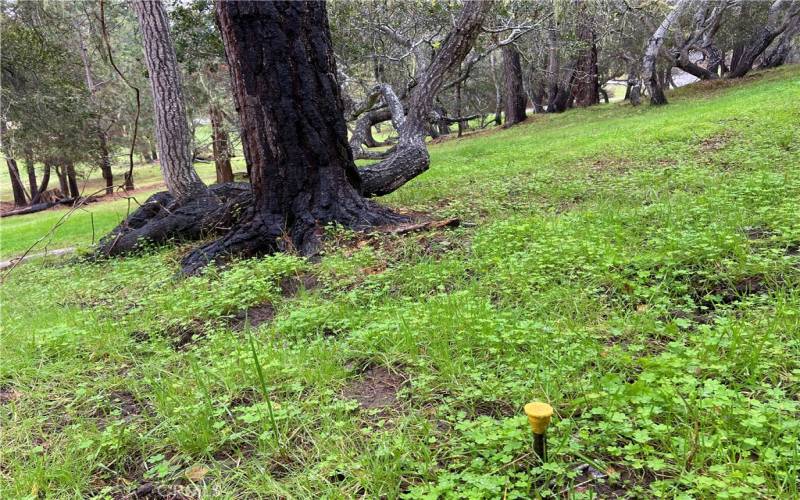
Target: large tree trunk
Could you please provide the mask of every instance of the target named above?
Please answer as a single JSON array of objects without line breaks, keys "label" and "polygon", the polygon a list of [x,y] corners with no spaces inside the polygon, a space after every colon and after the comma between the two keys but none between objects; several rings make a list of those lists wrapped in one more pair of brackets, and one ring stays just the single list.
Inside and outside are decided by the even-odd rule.
[{"label": "large tree trunk", "polygon": [[27,205],[26,193],[20,176],[18,167],[15,159],[8,156],[6,156],[6,161],[13,193],[14,201],[15,206],[21,207]]},{"label": "large tree trunk", "polygon": [[573,92],[576,106],[583,107],[599,104],[599,75],[596,39],[592,24],[593,20],[585,10],[585,2],[581,2],[578,13],[578,26],[576,36],[583,46],[582,50],[577,59],[575,70],[575,82],[573,86]]},{"label": "large tree trunk", "polygon": [[[161,169],[169,194],[160,193],[151,198],[152,202],[140,208],[102,239],[95,254],[101,256],[109,256],[137,250],[142,239],[158,245],[170,239],[196,239],[216,232],[230,222],[228,210],[233,206],[209,190],[198,176],[193,166],[192,139],[184,104],[179,70],[169,31],[167,16],[161,0],[133,0],[133,5],[139,21],[153,98],[156,137]],[[125,189],[133,189],[132,175],[125,173]]]},{"label": "large tree trunk", "polygon": [[574,62],[571,62],[563,68],[564,78],[554,88],[556,92],[549,97],[547,113],[560,113],[565,111],[570,108],[573,101],[572,88],[575,78]]},{"label": "large tree trunk", "polygon": [[645,49],[645,53],[642,64],[642,77],[650,95],[651,104],[658,105],[667,104],[667,100],[656,69],[656,61],[659,51],[670,28],[674,21],[678,18],[689,3],[690,0],[678,0],[678,1],[649,39]]},{"label": "large tree trunk", "polygon": [[[748,41],[737,47],[736,56],[732,61],[728,78],[739,78],[745,76],[753,67],[758,57],[762,55],[774,40],[792,26],[800,16],[800,3],[788,0],[776,0],[770,7],[766,25],[756,30]],[[783,16],[783,8],[789,8]]]},{"label": "large tree trunk", "polygon": [[36,196],[32,198],[31,204],[35,204],[40,202],[42,195],[47,189],[49,182],[51,171],[51,166],[49,162],[45,161],[41,181],[38,187]]},{"label": "large tree trunk", "polygon": [[763,68],[772,68],[784,65],[791,51],[792,46],[792,42],[800,33],[800,16],[798,16],[786,30],[782,34],[778,42],[770,52],[764,57],[764,61],[761,66]]},{"label": "large tree trunk", "polygon": [[29,186],[29,191],[32,205],[38,197],[39,192],[37,182],[35,166],[35,162],[31,156],[27,155],[25,159],[25,163],[27,174]]},{"label": "large tree trunk", "polygon": [[358,171],[348,144],[342,103],[328,31],[325,3],[316,2],[238,2],[218,0],[215,7],[231,72],[235,98],[240,115],[243,145],[252,185],[220,184],[212,186],[211,193],[219,202],[210,204],[205,196],[181,203],[168,193],[158,193],[102,241],[97,251],[98,256],[122,254],[137,249],[143,238],[159,244],[170,238],[194,239],[224,232],[224,237],[193,252],[184,259],[183,271],[193,273],[209,262],[232,255],[249,255],[291,248],[306,254],[316,251],[325,224],[334,223],[357,229],[407,220],[361,196],[375,196],[391,192],[428,168],[429,159],[424,141],[432,114],[433,99],[441,88],[445,74],[459,64],[471,48],[489,6],[487,2],[468,2],[457,20],[457,26],[447,37],[431,63],[417,75],[417,83],[409,97],[407,117],[402,103],[387,84],[378,86],[388,109],[369,112],[389,115],[401,138],[387,159]]},{"label": "large tree trunk", "polygon": [[191,139],[184,102],[180,74],[169,30],[167,15],[161,0],[134,0],[133,6],[138,18],[142,36],[146,64],[153,96],[156,136],[161,168],[167,188],[178,202],[207,194],[207,188],[197,174],[192,164]]},{"label": "large tree trunk", "polygon": [[398,221],[400,217],[362,197],[357,190],[359,178],[348,143],[340,90],[335,78],[336,73],[325,4],[316,2],[236,2],[219,0],[216,4],[219,25],[231,71],[231,79],[241,123],[244,154],[250,166],[254,197],[253,208],[245,220],[222,238],[191,253],[184,261],[184,271],[191,274],[215,259],[233,254],[247,257],[261,253],[292,248],[307,256],[317,250],[325,224],[334,223],[357,229]]},{"label": "large tree trunk", "polygon": [[60,166],[55,166],[56,171],[59,181],[59,188],[63,197],[67,198],[70,197],[69,182],[68,184],[66,169],[63,164]]},{"label": "large tree trunk", "polygon": [[526,111],[527,97],[524,90],[523,83],[522,69],[519,51],[511,44],[503,46],[502,51],[505,86],[505,99],[506,121],[505,126],[509,127],[526,120]]},{"label": "large tree trunk", "polygon": [[212,129],[212,147],[216,170],[216,183],[233,182],[233,174],[230,159],[230,147],[228,134],[224,127],[223,120],[223,111],[216,102],[209,105],[209,113]]}]

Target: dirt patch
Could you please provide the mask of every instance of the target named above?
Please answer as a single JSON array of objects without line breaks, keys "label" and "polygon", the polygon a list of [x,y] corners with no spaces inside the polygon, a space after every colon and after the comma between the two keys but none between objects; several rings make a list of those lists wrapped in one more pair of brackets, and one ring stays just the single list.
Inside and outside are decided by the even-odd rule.
[{"label": "dirt patch", "polygon": [[23,395],[12,386],[8,385],[0,387],[0,405],[4,405],[16,401]]},{"label": "dirt patch", "polygon": [[733,284],[721,283],[714,285],[702,298],[703,302],[701,304],[709,307],[713,307],[714,303],[729,304],[736,302],[745,296],[765,292],[768,288],[763,277],[757,276],[748,276],[740,279]]},{"label": "dirt patch", "polygon": [[699,149],[701,152],[708,153],[715,152],[724,149],[734,136],[730,131],[725,131],[720,133],[719,133],[702,140],[699,145]]},{"label": "dirt patch", "polygon": [[137,399],[131,392],[124,390],[120,390],[109,393],[105,400],[105,404],[94,411],[92,416],[96,421],[98,428],[103,429],[106,427],[109,421],[115,419],[110,415],[114,415],[118,412],[124,421],[128,422],[143,414],[146,410],[146,406]]},{"label": "dirt patch", "polygon": [[110,394],[108,399],[114,407],[118,409],[123,417],[129,417],[139,415],[143,412],[143,407],[132,393],[122,390],[120,391],[115,391]]},{"label": "dirt patch", "polygon": [[275,315],[275,310],[271,303],[266,302],[240,311],[229,321],[229,327],[235,331],[240,331],[244,329],[246,324],[251,328],[255,328],[264,323],[271,321]]},{"label": "dirt patch", "polygon": [[646,490],[649,484],[656,479],[653,473],[649,471],[636,471],[618,466],[610,466],[604,471],[600,471],[586,463],[577,468],[579,474],[575,479],[572,487],[560,492],[564,497],[571,497],[573,493],[591,493],[593,497],[602,498],[616,498],[631,497],[634,493],[643,494],[642,490],[638,492],[631,491],[635,488]]},{"label": "dirt patch", "polygon": [[270,460],[269,467],[269,471],[271,476],[276,479],[281,479],[289,476],[303,467],[302,463],[298,458],[286,451],[285,451],[279,455],[275,456]]},{"label": "dirt patch", "polygon": [[408,380],[402,373],[390,371],[387,367],[377,366],[372,366],[365,371],[362,376],[345,387],[342,393],[343,398],[356,400],[362,409],[369,409],[380,408],[393,405],[397,400],[397,393]]},{"label": "dirt patch", "polygon": [[230,408],[234,408],[242,406],[249,406],[251,405],[260,399],[260,395],[255,389],[251,388],[246,388],[234,396],[231,400],[229,406]]},{"label": "dirt patch", "polygon": [[135,330],[130,333],[131,338],[139,342],[147,342],[151,339],[150,333],[144,330]]},{"label": "dirt patch", "polygon": [[669,312],[667,318],[661,318],[665,320],[680,319],[684,319],[692,321],[699,324],[710,324],[714,322],[714,315],[710,313],[698,311],[673,310]]},{"label": "dirt patch", "polygon": [[608,158],[601,158],[599,159],[595,159],[589,166],[591,174],[606,173],[625,174],[629,172],[631,168],[630,162],[629,160]]},{"label": "dirt patch", "polygon": [[204,336],[206,332],[203,324],[199,322],[194,322],[187,325],[178,325],[167,328],[166,332],[165,332],[169,339],[171,339],[172,347],[176,350],[183,350],[191,343]]},{"label": "dirt patch", "polygon": [[748,240],[756,240],[767,239],[775,235],[775,232],[769,229],[761,227],[746,227],[743,231]]},{"label": "dirt patch", "polygon": [[303,274],[301,275],[289,276],[282,278],[279,285],[284,297],[293,297],[301,290],[311,291],[320,286],[320,282],[316,276],[312,274]]},{"label": "dirt patch", "polygon": [[519,408],[507,402],[499,400],[483,400],[475,402],[473,409],[476,416],[488,416],[497,419],[510,417],[519,413]]}]

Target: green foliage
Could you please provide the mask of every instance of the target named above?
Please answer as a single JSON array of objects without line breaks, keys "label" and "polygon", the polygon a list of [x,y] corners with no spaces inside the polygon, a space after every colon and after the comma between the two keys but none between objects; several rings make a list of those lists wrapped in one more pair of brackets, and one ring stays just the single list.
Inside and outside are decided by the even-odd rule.
[{"label": "green foliage", "polygon": [[[632,498],[797,498],[800,370],[800,179],[798,150],[789,138],[798,136],[798,109],[780,105],[796,98],[797,67],[763,73],[736,87],[699,86],[674,93],[667,108],[614,105],[539,118],[513,129],[432,146],[432,170],[384,200],[404,208],[458,216],[471,224],[447,231],[369,238],[333,227],[319,263],[284,254],[243,261],[184,280],[174,276],[184,246],[101,263],[23,264],[6,279],[0,292],[3,308],[0,424],[4,432],[0,497],[122,495],[149,481],[169,491],[205,496],[350,498],[465,498],[598,497],[613,491]],[[533,398],[549,401],[557,411],[548,433],[549,463],[536,461],[521,406]],[[244,332],[236,321],[268,302],[275,317]],[[363,397],[389,390],[386,406],[363,406]],[[4,247],[31,236],[3,231]],[[586,464],[606,477],[587,482]],[[95,215],[119,209],[97,204]],[[384,371],[396,378],[371,379]]]}]

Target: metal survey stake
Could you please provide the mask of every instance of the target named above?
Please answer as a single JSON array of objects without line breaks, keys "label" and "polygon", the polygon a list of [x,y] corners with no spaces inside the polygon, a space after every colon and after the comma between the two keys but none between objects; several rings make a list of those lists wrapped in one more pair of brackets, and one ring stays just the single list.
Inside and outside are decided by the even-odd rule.
[{"label": "metal survey stake", "polygon": [[549,404],[541,402],[532,402],[525,405],[524,411],[527,416],[529,424],[534,435],[534,452],[542,462],[547,462],[546,431],[553,414],[553,408]]}]

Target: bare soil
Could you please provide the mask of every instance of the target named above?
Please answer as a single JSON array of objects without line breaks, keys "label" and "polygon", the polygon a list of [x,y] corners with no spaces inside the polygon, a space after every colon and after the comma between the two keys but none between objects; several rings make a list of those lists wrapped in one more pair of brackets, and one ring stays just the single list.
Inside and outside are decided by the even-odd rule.
[{"label": "bare soil", "polygon": [[362,409],[370,409],[386,407],[395,404],[397,400],[397,393],[407,380],[403,374],[391,371],[387,368],[382,366],[372,366],[366,370],[360,378],[347,386],[342,392],[342,396],[347,399],[355,399]]}]

